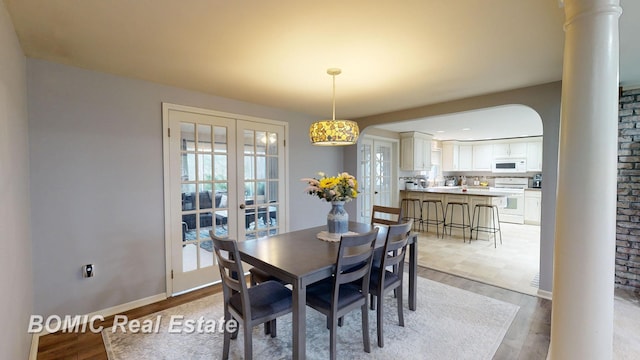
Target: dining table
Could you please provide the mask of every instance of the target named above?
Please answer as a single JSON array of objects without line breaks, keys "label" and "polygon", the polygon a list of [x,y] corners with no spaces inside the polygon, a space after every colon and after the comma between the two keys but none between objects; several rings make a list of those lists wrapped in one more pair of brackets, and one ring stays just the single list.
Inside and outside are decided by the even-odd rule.
[{"label": "dining table", "polygon": [[[323,279],[331,277],[334,271],[340,242],[335,242],[320,240],[317,236],[320,232],[326,230],[326,226],[319,226],[300,230],[294,231],[238,242],[239,253],[242,261],[271,274],[287,283],[292,284],[292,304],[293,359],[306,359],[306,290],[307,286]],[[416,310],[417,260],[417,233],[411,233],[408,243],[409,266],[408,305],[410,310]],[[349,222],[349,232],[366,233],[376,227],[380,228],[375,245],[376,249],[383,247],[386,239],[387,227],[383,225]]]}]

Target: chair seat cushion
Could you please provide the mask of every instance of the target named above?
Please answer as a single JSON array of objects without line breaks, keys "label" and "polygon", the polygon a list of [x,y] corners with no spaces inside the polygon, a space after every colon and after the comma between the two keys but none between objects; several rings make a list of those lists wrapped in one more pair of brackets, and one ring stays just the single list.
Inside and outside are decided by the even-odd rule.
[{"label": "chair seat cushion", "polygon": [[[307,302],[310,306],[329,310],[331,306],[333,286],[333,278],[328,278],[307,287]],[[344,284],[340,286],[338,304],[338,308],[342,308],[364,298],[364,296],[357,285],[352,283],[350,284]]]},{"label": "chair seat cushion", "polygon": [[[377,268],[372,268],[371,272],[370,283],[370,290],[372,291],[377,290],[380,279],[380,267],[375,267]],[[385,269],[385,288],[388,288],[399,283],[401,279],[395,274]]]},{"label": "chair seat cushion", "polygon": [[[278,313],[288,310],[290,311],[292,307],[292,292],[282,284],[276,281],[268,281],[258,285],[248,288],[248,294],[251,305],[251,310],[252,320],[273,314]],[[229,304],[237,311],[244,316],[242,310],[242,306],[240,293],[235,293],[230,299]]]}]

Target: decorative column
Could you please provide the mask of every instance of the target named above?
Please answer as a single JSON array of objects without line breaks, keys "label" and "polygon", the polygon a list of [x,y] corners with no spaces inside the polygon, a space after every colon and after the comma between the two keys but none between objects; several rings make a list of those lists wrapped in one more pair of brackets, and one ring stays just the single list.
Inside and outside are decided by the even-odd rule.
[{"label": "decorative column", "polygon": [[616,230],[617,134],[619,47],[618,23],[621,10],[618,0],[564,0],[566,18],[558,172],[552,317],[550,359],[556,360],[577,359],[612,359],[615,243]]}]

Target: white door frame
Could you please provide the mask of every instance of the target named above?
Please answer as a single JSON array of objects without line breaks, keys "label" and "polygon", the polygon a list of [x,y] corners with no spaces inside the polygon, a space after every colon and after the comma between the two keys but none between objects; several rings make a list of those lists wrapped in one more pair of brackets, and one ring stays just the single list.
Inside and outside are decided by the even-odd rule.
[{"label": "white door frame", "polygon": [[[285,169],[284,182],[284,189],[289,189],[289,153],[287,144],[289,137],[289,126],[288,122],[256,117],[240,114],[230,113],[200,108],[163,102],[162,107],[163,145],[163,163],[164,189],[164,221],[165,243],[165,274],[166,294],[167,298],[173,296],[171,242],[171,234],[172,230],[170,220],[171,216],[170,199],[170,182],[165,180],[170,178],[170,146],[168,130],[169,128],[169,111],[171,110],[198,113],[200,114],[261,123],[283,126],[285,144],[283,156],[283,165]],[[289,224],[290,212],[289,208],[290,198],[288,192],[284,191],[284,200],[285,208],[283,214],[286,220],[281,228],[283,232],[289,232]]]}]

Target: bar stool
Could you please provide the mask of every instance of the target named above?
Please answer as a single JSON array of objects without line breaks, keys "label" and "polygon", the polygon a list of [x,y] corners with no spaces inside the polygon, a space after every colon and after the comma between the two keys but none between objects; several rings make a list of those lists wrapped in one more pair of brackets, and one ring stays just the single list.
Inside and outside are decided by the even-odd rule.
[{"label": "bar stool", "polygon": [[[422,210],[421,206],[420,199],[416,198],[404,198],[401,202],[401,208],[404,215],[402,219],[403,221],[412,220],[414,221],[414,229],[417,223],[419,225],[419,230],[421,225],[422,215]],[[411,209],[411,212],[408,210]]]},{"label": "bar stool", "polygon": [[[473,231],[476,230],[476,241],[478,238],[478,232],[482,231],[483,232],[492,233],[494,238],[494,249],[497,245],[496,233],[499,233],[500,237],[500,241],[502,245],[502,239],[498,207],[496,205],[482,204],[476,204],[474,208],[472,221],[475,222],[475,226],[472,226],[471,230],[471,234],[470,241],[473,236]],[[481,210],[491,209],[491,218],[492,222],[489,224],[493,226],[480,226],[480,220]],[[476,221],[476,211],[478,215]],[[496,225],[496,217],[497,219],[497,228]]]},{"label": "bar stool", "polygon": [[[435,199],[428,199],[422,201],[422,207],[421,212],[423,216],[421,221],[421,225],[426,223],[426,230],[428,233],[429,225],[435,225],[436,227],[437,237],[439,237],[439,225],[444,223],[444,208],[441,200]],[[435,220],[430,217],[430,207],[433,203],[435,215]],[[440,205],[440,213],[442,216],[441,220],[438,215],[438,205]],[[426,215],[424,208],[426,204]],[[444,230],[443,232],[443,238],[444,236]]]},{"label": "bar stool", "polygon": [[[443,229],[443,233],[446,233],[446,227],[449,227],[449,235],[451,235],[452,228],[461,228],[463,236],[463,242],[466,242],[465,228],[471,229],[471,221],[469,205],[467,202],[447,202],[444,218]],[[453,213],[457,205],[459,206],[461,213],[462,223],[453,222]],[[468,224],[465,220],[464,211],[466,209]],[[446,218],[447,214],[450,214],[449,223],[446,222]],[[471,243],[471,237],[470,240]]]}]

